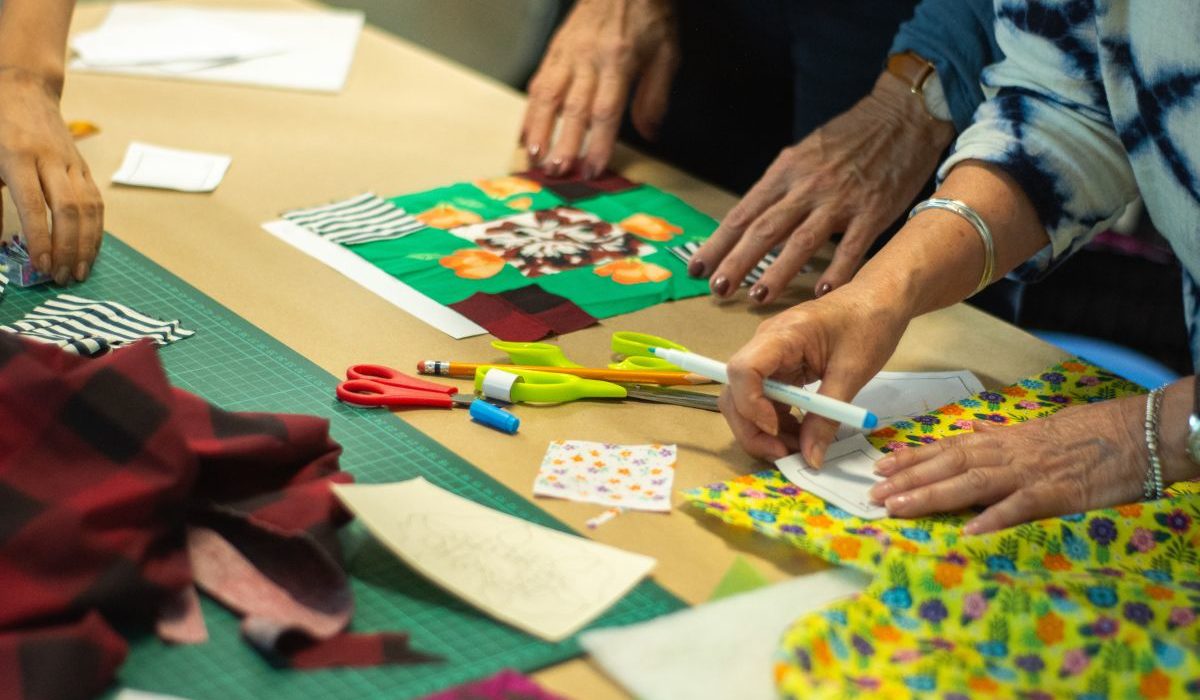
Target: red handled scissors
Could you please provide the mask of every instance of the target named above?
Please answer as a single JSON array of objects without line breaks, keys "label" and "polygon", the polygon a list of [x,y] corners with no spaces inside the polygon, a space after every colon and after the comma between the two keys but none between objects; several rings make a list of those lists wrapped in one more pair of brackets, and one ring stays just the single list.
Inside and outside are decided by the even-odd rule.
[{"label": "red handled scissors", "polygon": [[359,364],[349,367],[346,372],[347,380],[340,383],[336,389],[337,398],[344,402],[361,406],[382,407],[412,406],[450,408],[455,405],[468,406],[474,401],[474,397],[458,395],[456,387],[439,384],[410,376],[385,366],[370,364]]}]

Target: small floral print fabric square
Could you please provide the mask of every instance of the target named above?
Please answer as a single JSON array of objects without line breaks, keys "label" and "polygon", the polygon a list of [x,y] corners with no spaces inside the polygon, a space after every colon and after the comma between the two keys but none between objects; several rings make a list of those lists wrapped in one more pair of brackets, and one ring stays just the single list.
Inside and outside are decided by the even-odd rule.
[{"label": "small floral print fabric square", "polygon": [[[835,564],[852,566],[875,575],[865,593],[800,619],[784,636],[774,673],[782,697],[866,697],[1167,698],[1200,694],[1200,525],[1200,493],[1193,483],[1173,485],[1168,499],[1045,520],[978,537],[961,537],[966,515],[951,514],[919,519],[863,521],[795,487],[774,469],[683,493],[692,504],[730,524],[783,540]],[[1068,406],[1142,393],[1141,387],[1075,359],[996,392],[986,392],[868,436],[882,450],[904,449],[970,430],[970,420],[986,420],[1005,425],[1046,416]]]},{"label": "small floral print fabric square", "polygon": [[616,225],[602,220],[593,214],[565,207],[530,212],[452,229],[451,233],[498,255],[528,278],[536,277],[610,261],[651,254],[656,250]]},{"label": "small floral print fabric square", "polygon": [[623,445],[595,442],[560,440],[551,443],[540,467],[534,486],[533,494],[632,509],[669,512],[677,449],[675,445]]}]

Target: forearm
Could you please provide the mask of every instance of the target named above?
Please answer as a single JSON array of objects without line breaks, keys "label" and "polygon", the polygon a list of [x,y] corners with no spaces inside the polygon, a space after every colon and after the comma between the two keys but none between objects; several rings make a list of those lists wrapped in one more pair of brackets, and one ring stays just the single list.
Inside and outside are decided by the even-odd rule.
[{"label": "forearm", "polygon": [[[941,210],[928,210],[912,218],[889,243],[862,268],[851,286],[889,304],[909,319],[963,300],[978,286],[985,262],[985,248],[976,230],[967,220],[952,212]],[[1028,197],[1009,177],[996,167],[968,161],[955,168],[935,194],[936,197],[961,200],[973,208],[988,225],[994,240],[995,255],[994,280],[1019,265],[1047,244],[1048,238]]]},{"label": "forearm", "polygon": [[74,0],[5,0],[0,7],[0,70],[15,70],[27,72],[41,81],[55,94],[61,93],[65,70],[66,43],[72,14],[75,4]]}]

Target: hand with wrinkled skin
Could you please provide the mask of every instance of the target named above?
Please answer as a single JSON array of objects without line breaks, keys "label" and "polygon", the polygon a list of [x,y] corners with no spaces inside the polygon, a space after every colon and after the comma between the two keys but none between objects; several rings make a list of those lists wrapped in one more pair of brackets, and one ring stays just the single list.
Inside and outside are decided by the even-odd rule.
[{"label": "hand with wrinkled skin", "polygon": [[776,315],[761,324],[752,339],[728,361],[729,383],[721,395],[719,405],[736,439],[749,454],[772,461],[799,450],[813,466],[822,466],[825,451],[836,432],[838,423],[809,413],[800,422],[786,408],[764,397],[761,382],[769,377],[800,386],[821,378],[819,393],[848,402],[881,368],[893,352],[908,323],[892,311],[886,299],[858,294],[848,287]]},{"label": "hand with wrinkled skin", "polygon": [[[1036,520],[1134,502],[1142,499],[1148,460],[1144,429],[1145,396],[1139,396],[1069,408],[1048,417],[1006,427],[976,421],[974,431],[914,449],[908,448],[891,453],[877,462],[876,471],[887,478],[872,489],[872,499],[886,506],[892,517],[912,518],[984,505],[988,507],[963,527],[966,535],[982,534]],[[1172,387],[1160,416],[1160,448],[1166,484],[1197,477],[1200,468],[1181,455],[1191,379]]]},{"label": "hand with wrinkled skin", "polygon": [[[586,141],[581,170],[587,180],[604,170],[611,157],[631,90],[636,81],[631,114],[635,128],[647,139],[654,139],[667,108],[670,86],[680,58],[672,0],[579,0],[555,36],[529,86],[529,97],[520,140],[526,148],[531,167],[542,166],[550,175],[562,175],[574,168]],[[550,145],[557,117],[563,122],[557,140]]]},{"label": "hand with wrinkled skin", "polygon": [[895,77],[884,72],[869,95],[781,154],[693,257],[688,270],[693,277],[710,276],[710,290],[718,297],[732,296],[744,278],[769,251],[783,244],[778,258],[748,292],[752,300],[764,304],[774,301],[835,232],[845,232],[830,264],[816,284],[817,297],[848,283],[870,246],[889,224],[898,218],[933,174],[942,153],[956,135],[952,123],[929,118],[919,95],[915,95]]},{"label": "hand with wrinkled skin", "polygon": [[[0,180],[10,188],[31,258],[38,270],[52,275],[58,284],[65,284],[73,278],[81,282],[87,278],[99,249],[103,227],[103,201],[89,169],[79,153],[60,113],[57,92],[46,81],[22,69],[0,66]],[[51,212],[51,225],[47,225],[46,210]]]}]

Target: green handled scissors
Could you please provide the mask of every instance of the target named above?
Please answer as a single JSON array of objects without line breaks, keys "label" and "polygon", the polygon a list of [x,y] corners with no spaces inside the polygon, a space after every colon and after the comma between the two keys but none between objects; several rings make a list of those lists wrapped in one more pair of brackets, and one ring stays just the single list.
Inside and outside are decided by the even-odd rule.
[{"label": "green handled scissors", "polygon": [[[649,347],[661,347],[686,351],[685,347],[670,340],[649,334],[625,331],[619,331],[612,334],[611,349],[615,354],[623,356],[622,361],[607,365],[611,369],[642,371],[681,371],[677,367],[650,352]],[[507,354],[513,364],[522,365],[573,368],[583,367],[564,356],[561,346],[540,342],[514,342],[497,340],[492,342],[493,347]]]},{"label": "green handled scissors", "polygon": [[701,393],[633,384],[628,385],[582,378],[571,375],[530,370],[482,366],[476,369],[475,380],[475,392],[484,393],[484,383],[489,371],[498,369],[516,376],[517,380],[507,388],[507,401],[518,403],[557,404],[585,398],[627,398],[718,411],[716,396]]}]

